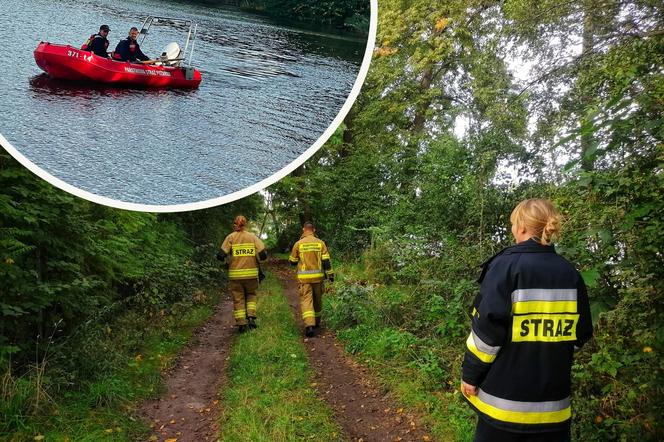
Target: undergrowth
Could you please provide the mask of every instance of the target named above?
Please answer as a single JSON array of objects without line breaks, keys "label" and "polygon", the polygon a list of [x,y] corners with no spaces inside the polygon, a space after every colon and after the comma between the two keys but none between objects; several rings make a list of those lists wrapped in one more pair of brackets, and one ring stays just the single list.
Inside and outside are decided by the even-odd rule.
[{"label": "undergrowth", "polygon": [[[362,265],[352,263],[342,265],[338,272],[343,277],[335,285],[333,295],[325,297],[325,316],[327,325],[336,330],[338,338],[344,343],[346,350],[374,369],[385,386],[396,393],[403,403],[419,411],[425,424],[432,428],[432,435],[438,440],[451,440],[468,441],[472,439],[474,423],[473,416],[458,394],[459,372],[467,324],[463,323],[464,312],[463,291],[452,286],[448,292],[434,281],[423,281],[417,286],[386,284],[369,279]],[[453,286],[464,286],[466,282],[458,281]]]},{"label": "undergrowth", "polygon": [[52,361],[48,353],[29,370],[17,376],[7,369],[0,379],[0,441],[52,440],[67,441],[140,440],[147,437],[149,430],[140,420],[131,415],[141,401],[160,394],[160,373],[169,366],[197,326],[204,322],[213,311],[212,307],[218,300],[217,289],[208,292],[198,291],[186,299],[166,307],[140,311],[129,310],[102,325],[96,324],[76,339],[75,345],[68,344],[79,364],[88,364],[79,368],[88,374],[87,378],[68,376],[63,362],[64,354],[53,355]]},{"label": "undergrowth", "polygon": [[[345,346],[346,350],[375,368],[386,385],[397,392],[403,401],[421,410],[436,437],[442,440],[468,441],[472,438],[476,418],[459,395],[460,371],[469,325],[467,310],[477,289],[476,283],[453,273],[455,269],[448,267],[444,271],[420,264],[420,279],[409,277],[407,267],[396,267],[394,273],[386,274],[383,266],[375,264],[385,257],[367,254],[364,261],[341,266],[337,273],[343,275],[332,294],[325,299],[326,319]],[[650,318],[657,309],[653,293],[644,292],[633,295],[639,301],[595,316],[595,336],[576,356],[572,369],[573,393],[573,435],[575,440],[657,440],[662,414],[657,402],[662,393],[662,362],[655,344],[661,331],[656,328],[640,330],[639,334],[627,333],[635,320]],[[432,278],[437,273],[451,275],[448,281],[442,281]]]}]

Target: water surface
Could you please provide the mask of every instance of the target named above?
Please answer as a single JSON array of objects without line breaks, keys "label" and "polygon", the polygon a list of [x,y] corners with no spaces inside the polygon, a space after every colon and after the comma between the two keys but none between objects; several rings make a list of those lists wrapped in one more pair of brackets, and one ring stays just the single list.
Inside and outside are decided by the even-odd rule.
[{"label": "water surface", "polygon": [[[302,154],[331,123],[349,94],[358,73],[366,43],[365,39],[317,30],[296,28],[235,9],[214,7],[187,2],[102,0],[98,1],[3,0],[0,30],[4,59],[0,81],[0,132],[24,155],[47,172],[80,189],[122,201],[158,205],[191,203],[217,197],[242,189],[272,175]],[[132,25],[139,27],[147,14],[193,19],[199,24],[193,64],[202,72],[203,82],[198,90],[132,89],[86,85],[54,80],[43,74],[34,61],[33,52],[40,40],[78,46],[103,23],[111,28],[111,51]],[[154,27],[141,49],[149,56],[157,56],[168,42],[177,41],[183,46],[186,35],[182,29]]]}]

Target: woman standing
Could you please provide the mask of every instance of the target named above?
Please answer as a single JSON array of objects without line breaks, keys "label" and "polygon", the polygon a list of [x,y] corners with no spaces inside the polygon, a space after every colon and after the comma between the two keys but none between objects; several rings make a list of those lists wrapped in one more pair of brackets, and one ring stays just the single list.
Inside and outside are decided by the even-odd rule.
[{"label": "woman standing", "polygon": [[560,232],[560,216],[550,201],[542,199],[529,199],[518,204],[511,214],[512,232],[517,244],[501,251],[483,264],[480,279],[481,287],[473,306],[470,334],[462,368],[462,393],[479,417],[474,441],[569,441],[571,437],[570,381],[573,352],[592,337],[592,325],[586,289],[582,277],[571,264],[555,252],[552,241]]},{"label": "woman standing", "polygon": [[218,259],[224,261],[228,256],[229,262],[228,278],[229,282],[229,290],[232,296],[234,304],[234,316],[240,333],[246,331],[247,325],[251,328],[257,328],[256,319],[256,293],[259,282],[259,260],[263,261],[268,257],[263,242],[253,233],[246,231],[247,220],[244,216],[240,215],[234,219],[234,231],[227,236],[223,242],[217,255]]}]

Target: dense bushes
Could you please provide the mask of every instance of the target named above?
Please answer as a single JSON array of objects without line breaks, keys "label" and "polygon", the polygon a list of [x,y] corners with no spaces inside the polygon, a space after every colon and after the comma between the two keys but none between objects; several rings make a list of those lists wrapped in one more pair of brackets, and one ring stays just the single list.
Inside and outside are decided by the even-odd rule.
[{"label": "dense bushes", "polygon": [[[329,299],[334,324],[352,351],[370,356],[396,372],[423,361],[416,378],[424,379],[441,372],[446,383],[429,386],[428,395],[446,394],[456,387],[467,322],[465,311],[476,291],[477,265],[510,242],[509,214],[517,202],[528,197],[551,197],[567,218],[558,250],[579,268],[588,286],[596,332],[594,340],[577,356],[574,374],[576,440],[653,439],[662,432],[664,389],[663,259],[664,161],[663,75],[662,10],[650,2],[627,1],[596,8],[595,2],[547,2],[520,0],[440,4],[424,1],[381,0],[376,52],[362,92],[338,134],[292,177],[270,188],[278,219],[293,220],[305,217],[315,220],[333,255],[362,263],[364,270]],[[406,344],[413,351],[395,352]]]},{"label": "dense bushes", "polygon": [[252,197],[234,205],[186,214],[159,215],[116,210],[90,203],[58,190],[33,175],[2,151],[0,157],[0,372],[3,380],[0,386],[0,432],[15,428],[26,415],[36,412],[45,404],[45,398],[62,398],[65,393],[98,385],[98,390],[90,400],[95,404],[103,404],[112,393],[113,385],[104,385],[104,377],[126,364],[127,357],[141,347],[153,330],[167,329],[172,320],[209,299],[203,291],[222,282],[219,265],[214,261],[214,247],[228,231],[236,210],[254,218],[262,203],[261,197]]}]

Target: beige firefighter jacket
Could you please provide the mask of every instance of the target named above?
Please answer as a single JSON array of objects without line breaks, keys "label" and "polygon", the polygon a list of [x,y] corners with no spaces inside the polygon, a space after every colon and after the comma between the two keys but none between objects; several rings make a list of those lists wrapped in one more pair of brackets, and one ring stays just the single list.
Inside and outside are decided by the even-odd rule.
[{"label": "beige firefighter jacket", "polygon": [[243,230],[232,232],[226,237],[221,246],[221,250],[229,256],[229,264],[228,279],[233,280],[258,279],[258,267],[258,256],[265,248],[263,242],[253,233]]},{"label": "beige firefighter jacket", "polygon": [[325,276],[332,277],[333,273],[330,262],[330,255],[328,250],[326,244],[312,233],[304,233],[299,241],[294,244],[289,260],[292,263],[297,265],[297,278],[302,283],[315,283],[322,282]]}]

